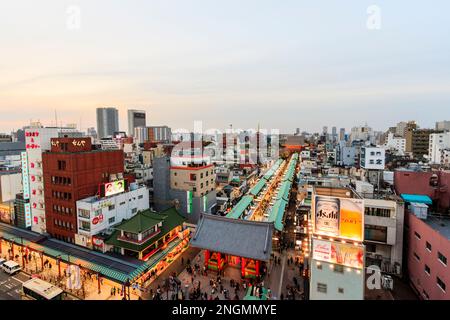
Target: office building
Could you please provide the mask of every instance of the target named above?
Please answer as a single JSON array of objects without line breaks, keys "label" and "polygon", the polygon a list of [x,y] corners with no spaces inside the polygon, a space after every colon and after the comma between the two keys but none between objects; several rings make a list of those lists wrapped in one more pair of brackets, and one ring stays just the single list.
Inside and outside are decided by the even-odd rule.
[{"label": "office building", "polygon": [[439,121],[441,122],[436,122],[436,126],[435,129],[439,131],[450,131],[450,121]]},{"label": "office building", "polygon": [[53,127],[42,127],[39,123],[25,129],[25,143],[26,151],[21,153],[22,163],[22,172],[23,194],[24,200],[29,200],[31,207],[31,216],[27,216],[27,227],[31,227],[32,231],[44,234],[46,230],[44,188],[44,179],[42,163],[42,153],[51,149],[51,138],[63,136],[79,136],[82,134],[73,129]]},{"label": "office building", "polygon": [[101,197],[101,196],[94,196],[76,201],[77,215],[77,233],[75,236],[75,243],[99,251],[103,251],[101,239],[98,239],[94,236],[111,231],[112,227],[122,222],[123,220],[132,218],[139,212],[149,208],[149,191],[147,187],[131,183],[129,192],[124,190],[119,193],[113,195]]},{"label": "office building", "polygon": [[436,133],[442,133],[442,131],[437,131],[433,129],[410,129],[412,130],[407,129],[405,136],[406,140],[406,152],[411,153],[417,159],[421,159],[424,155],[428,156],[430,149],[429,150],[430,144],[430,135]]},{"label": "office building", "polygon": [[97,137],[100,139],[113,136],[115,132],[119,132],[119,119],[118,110],[115,108],[97,108],[96,113],[97,111]]},{"label": "office building", "polygon": [[311,246],[311,253],[309,261],[310,269],[310,283],[309,296],[310,300],[363,300],[365,288],[364,274],[365,266],[365,251],[363,243],[364,221],[364,203],[360,196],[351,189],[341,188],[320,187],[316,186],[313,190],[312,197],[310,226],[312,230],[309,239]]},{"label": "office building", "polygon": [[450,132],[446,132],[442,133],[438,133],[430,134],[429,139],[429,160],[431,164],[435,164],[446,165],[446,159],[447,161],[446,155],[446,151],[450,150]]},{"label": "office building", "polygon": [[141,110],[137,110],[131,109],[127,111],[128,119],[128,135],[130,136],[134,136],[135,132],[135,128],[142,127],[146,127],[146,115],[145,111]]},{"label": "office building", "polygon": [[68,242],[75,243],[75,235],[78,229],[77,221],[76,201],[95,195],[100,192],[107,183],[113,181],[119,181],[124,189],[126,184],[124,179],[121,175],[124,169],[124,158],[122,150],[93,150],[90,138],[51,138],[51,150],[42,154],[42,168],[44,181],[46,230],[48,234],[58,239]]},{"label": "office building", "polygon": [[150,126],[152,127],[147,127],[148,133],[148,139],[150,142],[154,142],[171,143],[172,141],[172,133],[171,129],[167,126]]}]

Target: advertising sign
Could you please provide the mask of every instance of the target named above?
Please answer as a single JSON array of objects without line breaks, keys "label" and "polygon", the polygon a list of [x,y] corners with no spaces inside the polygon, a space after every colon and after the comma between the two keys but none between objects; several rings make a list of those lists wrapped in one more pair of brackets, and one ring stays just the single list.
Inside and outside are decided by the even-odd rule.
[{"label": "advertising sign", "polygon": [[116,180],[118,181],[111,182],[104,184],[104,196],[106,197],[121,193],[125,191],[125,180]]},{"label": "advertising sign", "polygon": [[[31,207],[30,203],[26,203],[24,204],[25,218],[25,224],[26,228],[31,227],[32,225],[31,208]],[[37,222],[37,217],[35,217],[36,219],[36,224]]]},{"label": "advertising sign", "polygon": [[21,152],[21,160],[22,172],[23,192],[23,198],[26,200],[30,198],[30,189],[29,178],[28,165],[28,161],[27,152]]},{"label": "advertising sign", "polygon": [[350,244],[335,242],[324,240],[313,239],[312,248],[313,259],[326,262],[345,266],[359,269],[363,269],[364,265],[364,250],[362,246],[357,246]]},{"label": "advertising sign", "polygon": [[187,191],[187,213],[192,213],[193,201],[193,192],[191,191]]},{"label": "advertising sign", "polygon": [[363,200],[351,198],[340,198],[324,196],[315,196],[313,208],[314,212],[314,219],[313,221],[315,234],[324,235],[352,240],[361,241],[363,240],[364,212],[364,207]]}]

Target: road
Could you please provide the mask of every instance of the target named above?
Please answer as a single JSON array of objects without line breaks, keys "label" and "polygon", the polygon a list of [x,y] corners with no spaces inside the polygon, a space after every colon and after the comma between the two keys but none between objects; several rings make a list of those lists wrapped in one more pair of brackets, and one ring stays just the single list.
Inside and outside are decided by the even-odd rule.
[{"label": "road", "polygon": [[29,280],[29,276],[23,273],[19,273],[13,276],[7,274],[0,270],[0,300],[21,300],[20,292],[22,283]]}]

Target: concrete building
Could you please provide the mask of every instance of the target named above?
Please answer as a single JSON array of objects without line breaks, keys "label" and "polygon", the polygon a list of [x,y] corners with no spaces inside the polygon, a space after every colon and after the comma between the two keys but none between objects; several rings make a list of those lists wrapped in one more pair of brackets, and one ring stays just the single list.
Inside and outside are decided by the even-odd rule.
[{"label": "concrete building", "polygon": [[143,144],[144,142],[148,140],[148,130],[144,127],[135,127],[133,136],[136,143],[139,144]]},{"label": "concrete building", "polygon": [[131,109],[127,111],[128,119],[128,135],[130,136],[134,136],[135,132],[135,128],[142,127],[146,127],[146,114],[144,110],[137,110]]},{"label": "concrete building", "polygon": [[365,231],[364,242],[366,250],[366,266],[377,265],[384,272],[393,273],[399,275],[402,273],[404,213],[405,209],[403,200],[395,195],[385,196],[381,196],[365,194],[364,202],[365,208],[365,215],[364,219],[365,227]]},{"label": "concrete building", "polygon": [[429,159],[430,164],[439,164],[444,165],[446,160],[445,156],[446,150],[450,149],[450,132],[446,132],[442,133],[438,133],[430,134],[429,139],[429,154],[428,152]]},{"label": "concrete building", "polygon": [[375,143],[375,136],[374,132],[372,128],[366,125],[358,127],[354,127],[351,129],[350,138],[350,142],[357,141],[355,140],[360,140],[365,142],[367,141],[373,144]]},{"label": "concrete building", "polygon": [[136,215],[139,211],[149,209],[149,190],[144,186],[139,186],[136,184],[132,184],[129,191],[125,191],[115,195],[102,197],[94,196],[76,201],[77,215],[77,234],[75,234],[75,244],[76,244],[100,251],[104,251],[102,247],[97,245],[100,243],[96,241],[95,236],[101,233],[111,231],[112,227],[120,223],[125,219],[129,219]]},{"label": "concrete building", "polygon": [[[155,158],[153,164],[153,180],[154,196],[153,201],[156,211],[163,211],[173,206],[191,223],[197,223],[201,213],[211,213],[215,212],[217,203],[215,188],[215,176],[213,166],[206,164],[206,165],[191,163],[180,164],[180,159],[175,159],[172,166],[169,156],[164,156],[159,158]],[[211,187],[211,179],[213,179],[213,184]],[[200,177],[203,172],[203,178]],[[208,176],[205,175],[208,171]],[[205,184],[208,180],[208,185]]]},{"label": "concrete building", "polygon": [[408,273],[411,285],[422,299],[427,300],[450,300],[450,289],[446,286],[450,286],[450,274],[449,270],[450,248],[450,221],[447,217],[427,216],[424,220],[410,212],[406,213],[406,223],[408,232],[407,237],[408,244],[407,253],[407,259]]},{"label": "concrete building", "polygon": [[410,129],[412,130],[407,130],[405,135],[406,141],[406,152],[413,154],[414,158],[421,159],[425,155],[429,155],[430,135],[436,133],[441,133],[443,132],[431,129]]},{"label": "concrete building", "polygon": [[450,121],[439,121],[441,122],[436,122],[436,126],[435,129],[439,131],[450,131]]},{"label": "concrete building", "polygon": [[21,192],[23,188],[22,185],[22,174],[19,172],[0,172],[0,203],[14,200],[17,194]]},{"label": "concrete building", "polygon": [[407,169],[397,169],[394,173],[394,184],[395,190],[398,195],[405,194],[420,194],[429,196],[433,201],[433,206],[429,209],[438,212],[447,212],[450,207],[450,191],[448,187],[450,184],[450,171],[437,170],[429,171],[418,171]]},{"label": "concrete building", "polygon": [[385,168],[385,150],[384,148],[374,147],[362,147],[361,150],[360,166],[365,169],[372,170],[384,170]]},{"label": "concrete building", "polygon": [[34,126],[31,126],[25,130],[25,141],[26,151],[21,153],[22,161],[22,175],[24,192],[23,196],[25,200],[30,200],[31,208],[31,216],[27,223],[27,227],[31,227],[33,232],[46,233],[46,227],[44,189],[44,179],[42,163],[42,153],[51,149],[51,138],[66,136],[81,136],[82,134],[74,129],[54,127],[42,127],[39,123]]},{"label": "concrete building", "polygon": [[418,129],[418,126],[416,122],[415,121],[411,121],[405,122],[404,121],[397,123],[394,134],[399,137],[405,138],[406,134],[407,131],[411,130]]},{"label": "concrete building", "polygon": [[364,270],[365,249],[363,244],[364,220],[364,203],[360,196],[351,189],[344,188],[315,187],[312,192],[312,211],[310,221],[311,232],[309,239],[311,246],[311,253],[309,261],[310,269],[310,285],[309,296],[310,300],[363,300],[365,291]]},{"label": "concrete building", "polygon": [[115,108],[97,108],[96,112],[97,118],[97,128],[98,138],[100,139],[113,136],[115,132],[119,132],[119,121],[118,110]]},{"label": "concrete building", "polygon": [[111,181],[120,181],[124,189],[126,184],[124,179],[120,177],[124,169],[124,158],[122,150],[92,150],[91,138],[51,138],[51,150],[42,154],[42,167],[44,182],[46,231],[55,238],[68,242],[75,243],[75,235],[78,229],[78,223],[76,207],[76,201],[101,193],[102,187],[109,187]]},{"label": "concrete building", "polygon": [[392,133],[388,133],[387,139],[385,145],[386,148],[392,150],[398,155],[404,155],[406,150],[406,138],[398,137],[397,137]]},{"label": "concrete building", "polygon": [[166,126],[150,126],[152,127],[147,127],[148,133],[148,140],[151,142],[158,142],[171,143],[172,141],[172,132],[170,127]]},{"label": "concrete building", "polygon": [[346,133],[345,128],[340,128],[339,135],[339,141],[345,141],[346,139]]}]

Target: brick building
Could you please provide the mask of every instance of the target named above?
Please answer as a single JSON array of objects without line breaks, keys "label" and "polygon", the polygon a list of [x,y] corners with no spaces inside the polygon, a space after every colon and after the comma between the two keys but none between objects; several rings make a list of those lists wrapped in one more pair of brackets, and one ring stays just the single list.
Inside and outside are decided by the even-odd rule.
[{"label": "brick building", "polygon": [[77,229],[76,201],[96,194],[101,183],[108,182],[111,174],[123,173],[124,169],[124,155],[122,150],[93,150],[90,138],[51,138],[51,151],[42,153],[44,182],[46,224],[47,232],[52,236],[61,240],[73,243]]},{"label": "brick building", "polygon": [[433,201],[433,205],[432,210],[443,213],[447,212],[450,208],[450,171],[445,171],[441,170],[437,171],[416,171],[403,169],[394,171],[394,182],[395,190],[398,195],[403,194],[417,194],[429,196]]}]

